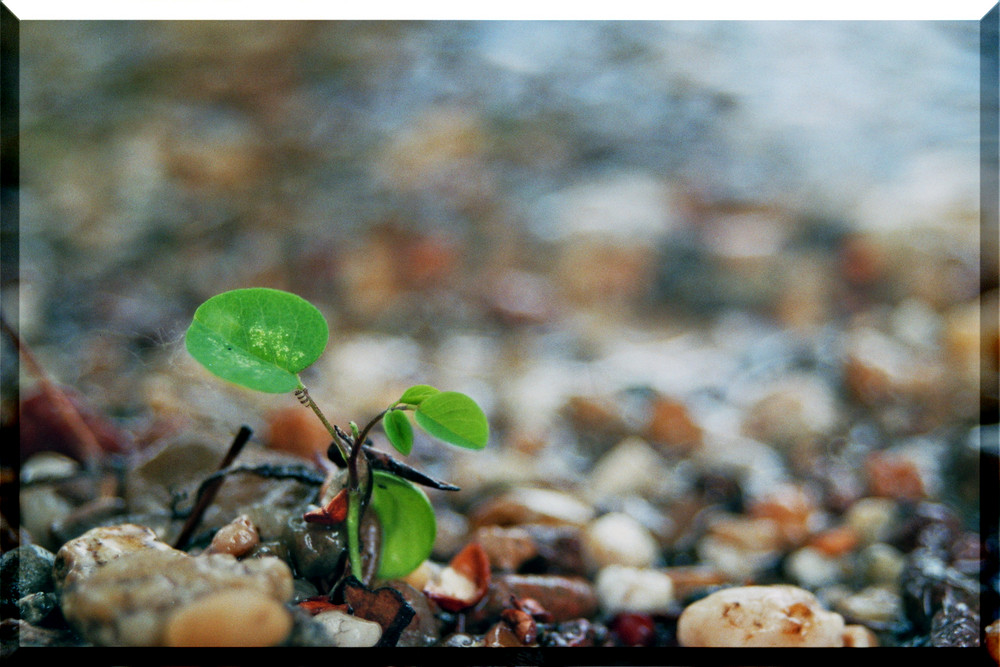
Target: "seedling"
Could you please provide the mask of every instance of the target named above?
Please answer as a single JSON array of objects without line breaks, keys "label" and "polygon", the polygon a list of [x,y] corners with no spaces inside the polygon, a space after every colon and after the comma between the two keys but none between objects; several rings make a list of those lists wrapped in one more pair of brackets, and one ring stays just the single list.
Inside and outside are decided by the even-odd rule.
[{"label": "seedling", "polygon": [[329,338],[328,324],[318,309],[297,295],[269,288],[252,288],[227,291],[209,299],[196,310],[184,340],[189,353],[210,372],[228,381],[253,390],[270,393],[292,393],[317,416],[333,439],[327,456],[348,472],[346,488],[311,520],[345,521],[348,539],[348,554],[352,574],[361,580],[360,520],[369,506],[375,511],[382,529],[381,551],[377,576],[392,579],[410,573],[430,555],[436,534],[435,516],[426,494],[409,480],[435,488],[458,490],[453,486],[438,482],[368,445],[368,435],[379,423],[390,444],[404,456],[412,450],[414,433],[410,418],[427,433],[452,445],[472,450],[484,449],[489,439],[489,425],[481,408],[467,395],[419,384],[408,389],[398,399],[361,428],[351,421],[349,433],[330,423],[298,376],[323,354]]}]

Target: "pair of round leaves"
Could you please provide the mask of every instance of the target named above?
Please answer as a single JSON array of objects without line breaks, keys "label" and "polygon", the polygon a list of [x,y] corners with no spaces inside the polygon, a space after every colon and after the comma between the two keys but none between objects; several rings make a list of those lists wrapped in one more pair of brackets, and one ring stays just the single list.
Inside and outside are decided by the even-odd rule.
[{"label": "pair of round leaves", "polygon": [[[289,392],[301,387],[298,374],[318,359],[325,349],[329,336],[328,324],[320,311],[296,294],[267,288],[249,288],[230,291],[212,297],[197,309],[185,337],[185,343],[189,353],[212,373],[224,379],[250,389],[272,393]],[[442,392],[427,385],[417,385],[407,390],[395,405],[414,409],[414,418],[418,425],[430,434],[450,444],[469,449],[481,449],[486,446],[489,435],[488,423],[482,411],[472,399],[458,392]],[[400,410],[392,409],[383,417],[383,426],[391,444],[404,454],[410,453],[413,441],[412,426]]]}]

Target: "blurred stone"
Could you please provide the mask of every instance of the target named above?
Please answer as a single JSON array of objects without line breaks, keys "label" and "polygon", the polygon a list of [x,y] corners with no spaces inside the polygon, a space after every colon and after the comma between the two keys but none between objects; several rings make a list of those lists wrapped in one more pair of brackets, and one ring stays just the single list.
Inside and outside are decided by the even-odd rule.
[{"label": "blurred stone", "polygon": [[668,452],[686,454],[701,446],[702,438],[702,430],[684,403],[664,396],[659,396],[652,402],[651,415],[645,431],[648,438],[653,442],[663,445]]},{"label": "blurred stone", "polygon": [[293,627],[291,615],[281,602],[271,598],[252,588],[239,588],[208,593],[185,605],[170,615],[163,633],[164,645],[172,647],[263,647],[277,645],[287,637]]},{"label": "blurred stone", "polygon": [[765,518],[754,519],[739,517],[722,517],[711,524],[708,532],[696,546],[700,558],[734,580],[751,580],[761,571],[775,564],[781,556],[784,540],[779,526],[773,519]]},{"label": "blurred stone", "polygon": [[382,630],[378,623],[366,620],[338,611],[328,611],[316,615],[313,620],[322,624],[331,638],[333,646],[344,647],[367,647],[374,646],[379,640],[382,634]]},{"label": "blurred stone", "polygon": [[317,454],[325,459],[326,452],[332,441],[332,437],[322,424],[310,410],[301,406],[294,406],[275,411],[269,417],[265,439],[270,447],[311,461]]},{"label": "blurred stone", "polygon": [[647,529],[629,515],[613,512],[604,515],[590,522],[584,529],[582,547],[585,562],[593,571],[611,565],[619,565],[643,568],[654,565],[660,558],[659,545]]},{"label": "blurred stone", "polygon": [[594,514],[593,508],[568,493],[546,489],[525,487],[515,489],[482,502],[473,509],[469,521],[472,526],[477,527],[490,525],[509,526],[528,523],[563,524],[580,526],[588,522]]},{"label": "blurred stone", "polygon": [[504,571],[516,571],[520,565],[538,554],[538,549],[531,535],[522,528],[517,526],[506,528],[489,524],[478,529],[472,534],[472,541],[478,542],[484,549],[494,569]]},{"label": "blurred stone", "polygon": [[655,497],[660,489],[664,480],[669,477],[663,458],[644,441],[637,437],[631,437],[621,441],[599,459],[590,472],[588,481],[583,487],[583,491],[588,499],[595,504],[600,504],[606,499],[632,494],[645,497]]},{"label": "blurred stone", "polygon": [[643,569],[609,564],[598,572],[595,581],[595,589],[603,611],[610,616],[620,612],[666,613],[674,601],[674,586],[671,577],[661,571],[650,569]]}]

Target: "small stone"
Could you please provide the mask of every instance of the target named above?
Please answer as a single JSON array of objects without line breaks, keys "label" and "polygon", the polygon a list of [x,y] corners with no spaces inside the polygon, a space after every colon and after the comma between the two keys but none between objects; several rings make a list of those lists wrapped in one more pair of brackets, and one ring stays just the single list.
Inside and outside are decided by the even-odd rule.
[{"label": "small stone", "polygon": [[80,463],[69,456],[56,452],[49,451],[32,455],[20,465],[20,478],[22,485],[26,485],[42,481],[50,481],[68,478],[80,471]]},{"label": "small stone", "polygon": [[892,528],[897,505],[893,499],[885,498],[868,497],[857,500],[848,510],[845,517],[845,523],[856,531],[861,538],[863,543],[872,543],[885,539]]},{"label": "small stone", "polygon": [[709,533],[700,540],[696,548],[701,559],[734,580],[745,580],[754,578],[759,572],[771,566],[780,558],[784,541],[780,528],[773,519],[763,518],[727,517],[716,521],[709,527]]},{"label": "small stone", "polygon": [[854,648],[877,647],[879,644],[876,635],[869,629],[862,625],[846,625],[843,636],[844,647]]},{"label": "small stone", "polygon": [[537,488],[518,488],[499,496],[488,500],[473,511],[470,522],[475,527],[490,525],[508,526],[529,523],[584,525],[593,517],[594,511],[592,507],[582,502],[572,495],[559,491]]},{"label": "small stone", "polygon": [[552,622],[558,623],[575,619],[592,617],[599,609],[598,598],[591,583],[584,578],[549,575],[498,574],[494,576],[484,601],[477,605],[468,615],[470,623],[476,623],[496,617],[506,608],[510,607],[511,595],[518,599],[532,598],[551,615]]},{"label": "small stone", "polygon": [[146,527],[132,524],[119,525],[95,528],[63,545],[56,554],[53,572],[57,592],[70,586],[76,582],[89,576],[100,567],[127,554],[143,551],[174,551],[170,546],[160,541],[152,530]]},{"label": "small stone", "polygon": [[287,522],[284,542],[289,545],[291,561],[298,577],[308,578],[321,577],[333,573],[347,549],[347,542],[341,530],[307,523],[303,520],[301,515],[291,515]]},{"label": "small stone", "polygon": [[899,594],[886,588],[878,586],[870,586],[857,593],[845,597],[837,602],[835,606],[836,610],[850,620],[868,625],[888,626],[898,621],[902,616],[902,600]]},{"label": "small stone", "polygon": [[55,550],[59,548],[59,542],[51,535],[51,527],[72,512],[73,508],[72,504],[62,497],[55,488],[47,485],[20,488],[19,503],[21,512],[20,521],[21,529],[26,531],[31,537],[33,541],[41,546]]},{"label": "small stone", "polygon": [[486,553],[493,568],[502,571],[516,571],[522,563],[538,555],[538,548],[530,533],[519,527],[484,526],[473,532],[472,541],[478,542]]},{"label": "small stone", "polygon": [[663,457],[643,440],[637,437],[630,437],[617,444],[597,461],[590,473],[587,483],[584,487],[585,496],[597,505],[605,500],[631,494],[648,497],[656,493],[664,479],[668,477]]},{"label": "small stone", "polygon": [[255,548],[261,542],[256,528],[246,515],[242,515],[218,530],[204,553],[208,554],[219,553],[226,553],[238,558],[245,555]]},{"label": "small stone", "polygon": [[0,600],[5,608],[30,594],[54,590],[52,571],[56,556],[38,545],[23,545],[5,553],[0,559]]},{"label": "small stone", "polygon": [[701,445],[703,436],[702,428],[697,423],[684,403],[665,396],[655,398],[651,406],[651,415],[645,430],[646,436],[653,442],[663,445],[668,451],[676,453],[687,453],[696,449]]},{"label": "small stone", "polygon": [[648,529],[627,514],[614,512],[604,515],[588,524],[584,530],[582,548],[585,561],[591,569],[595,570],[612,564],[643,568],[653,565],[659,558],[659,545]]},{"label": "small stone", "polygon": [[674,601],[674,588],[672,579],[666,574],[657,570],[610,565],[600,570],[596,578],[595,588],[603,611],[610,616],[622,612],[666,613]]},{"label": "small stone", "polygon": [[313,620],[322,624],[333,640],[333,645],[340,647],[369,647],[377,644],[382,634],[382,627],[377,623],[363,619],[338,611],[327,611],[316,615]]},{"label": "small stone", "polygon": [[783,484],[770,491],[750,504],[747,514],[754,519],[771,519],[779,531],[784,545],[798,545],[811,533],[819,518],[817,504],[810,494],[801,486],[793,484]]},{"label": "small stone", "polygon": [[840,559],[828,556],[814,547],[803,547],[790,554],[785,562],[785,570],[792,579],[805,588],[813,590],[822,586],[835,583],[843,577],[843,569]]},{"label": "small stone", "polygon": [[292,626],[291,614],[282,604],[254,589],[241,588],[233,590],[223,590],[205,595],[179,609],[169,617],[164,632],[164,645],[174,647],[256,647],[271,646],[281,643],[288,635]]},{"label": "small stone", "polygon": [[1000,663],[1000,620],[996,620],[986,627],[985,632],[985,643],[990,655],[996,662]]},{"label": "small stone", "polygon": [[20,618],[33,625],[41,624],[58,605],[58,598],[54,592],[36,592],[25,596],[17,601],[17,606]]},{"label": "small stone", "polygon": [[332,438],[320,421],[308,410],[299,405],[278,410],[269,415],[265,440],[269,447],[306,459],[311,460],[318,454],[324,457],[327,449],[331,445]]},{"label": "small stone", "polygon": [[838,614],[823,609],[814,595],[798,587],[786,585],[736,587],[720,590],[686,607],[678,619],[677,634],[680,645],[691,647],[843,647],[844,619]]},{"label": "small stone", "polygon": [[859,555],[859,569],[867,583],[884,587],[894,587],[898,586],[899,579],[906,564],[906,558],[904,554],[893,546],[883,543],[875,543],[862,550]]},{"label": "small stone", "polygon": [[812,438],[826,434],[835,426],[838,409],[835,395],[829,386],[810,375],[794,375],[780,379],[760,392],[746,412],[742,427],[743,432],[753,439],[786,449]]}]

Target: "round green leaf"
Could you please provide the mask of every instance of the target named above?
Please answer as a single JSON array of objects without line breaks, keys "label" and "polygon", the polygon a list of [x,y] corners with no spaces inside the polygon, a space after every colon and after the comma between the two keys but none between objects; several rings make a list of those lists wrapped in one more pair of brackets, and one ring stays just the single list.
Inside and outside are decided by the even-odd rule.
[{"label": "round green leaf", "polygon": [[391,579],[405,576],[414,570],[430,556],[436,535],[436,523],[433,509],[426,495],[419,488],[407,481],[384,471],[376,470],[373,474],[373,486],[371,505],[378,516],[382,531],[381,554],[377,576],[384,579]]},{"label": "round green leaf", "polygon": [[383,417],[382,421],[383,429],[387,437],[394,448],[404,455],[408,455],[412,449],[413,441],[413,430],[408,418],[402,410],[389,410]]},{"label": "round green leaf", "polygon": [[432,435],[451,444],[470,449],[482,449],[486,446],[489,436],[489,426],[485,415],[479,406],[469,397],[461,393],[446,391],[426,397],[417,407],[414,413],[414,417],[418,425]]},{"label": "round green leaf", "polygon": [[429,385],[416,385],[407,389],[399,399],[398,403],[410,405],[418,405],[426,398],[432,395],[439,393],[439,390]]},{"label": "round green leaf", "polygon": [[329,334],[328,324],[319,310],[297,295],[269,288],[249,288],[229,291],[210,298],[195,311],[193,321],[185,335],[186,348],[193,357],[215,375],[250,389],[272,393],[293,392],[299,385],[297,373],[309,366],[324,352]]}]

